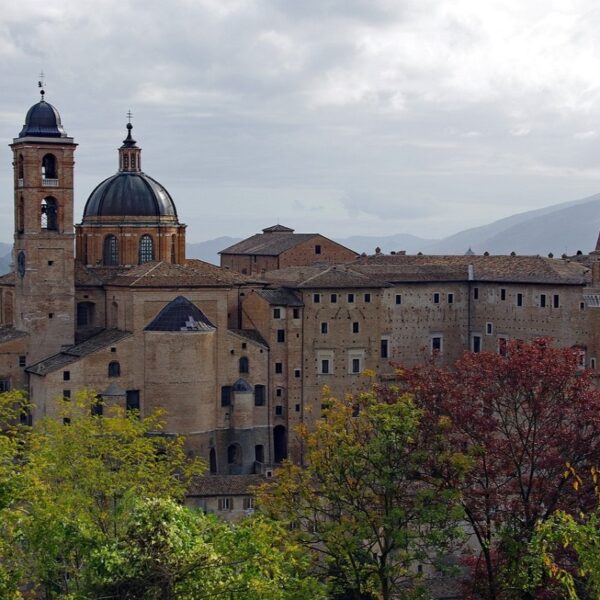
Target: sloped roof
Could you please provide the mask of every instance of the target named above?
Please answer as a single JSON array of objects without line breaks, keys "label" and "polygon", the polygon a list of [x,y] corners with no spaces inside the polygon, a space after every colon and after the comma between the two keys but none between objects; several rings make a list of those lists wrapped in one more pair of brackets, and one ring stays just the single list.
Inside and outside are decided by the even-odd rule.
[{"label": "sloped roof", "polygon": [[350,267],[372,277],[384,279],[391,282],[430,281],[464,281],[469,279],[469,266],[473,267],[473,281],[528,283],[575,284],[583,285],[590,280],[590,273],[588,268],[574,261],[533,256],[472,256],[458,255],[454,256],[420,255],[376,255],[357,259]]},{"label": "sloped roof", "polygon": [[254,330],[244,329],[229,329],[228,332],[241,338],[260,345],[267,349],[269,348],[268,344],[258,331]]},{"label": "sloped roof", "polygon": [[67,365],[73,363],[86,356],[92,353],[110,346],[132,335],[133,333],[116,329],[105,330],[83,342],[70,347],[60,352],[26,368],[26,371],[33,374],[44,376],[49,373],[62,368]]},{"label": "sloped roof", "polygon": [[281,306],[302,307],[304,304],[301,298],[291,290],[282,288],[271,289],[267,288],[256,291],[257,293],[272,305]]},{"label": "sloped roof", "polygon": [[237,254],[250,255],[277,256],[290,249],[304,242],[312,239],[320,235],[316,233],[293,233],[286,231],[272,231],[266,233],[256,234],[229,247],[219,252],[219,254]]},{"label": "sloped roof", "polygon": [[216,328],[199,308],[183,296],[178,296],[164,307],[153,320],[143,329],[147,331],[178,332],[207,332],[214,331]]},{"label": "sloped roof", "polygon": [[[358,288],[372,288],[385,287],[389,285],[384,279],[372,277],[344,264],[345,265],[324,265],[292,267],[267,272],[263,275],[264,279],[274,284],[302,289],[347,288],[353,289]],[[266,289],[259,292],[264,293]]]},{"label": "sloped roof", "polygon": [[16,339],[29,336],[26,332],[18,330],[13,327],[3,326],[5,327],[0,327],[0,344],[3,343],[15,340]]}]

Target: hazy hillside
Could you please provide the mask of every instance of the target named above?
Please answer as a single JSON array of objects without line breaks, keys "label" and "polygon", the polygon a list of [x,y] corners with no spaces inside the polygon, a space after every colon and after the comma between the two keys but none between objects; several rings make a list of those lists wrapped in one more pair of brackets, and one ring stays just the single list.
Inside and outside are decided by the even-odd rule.
[{"label": "hazy hillside", "polygon": [[421,238],[408,234],[401,233],[393,235],[380,237],[370,236],[354,236],[335,240],[340,243],[360,253],[365,252],[369,254],[373,254],[376,247],[380,248],[382,252],[389,253],[392,251],[404,250],[410,254],[419,252],[428,245],[438,241],[434,240]]},{"label": "hazy hillside", "polygon": [[218,265],[220,262],[218,252],[238,242],[242,238],[235,238],[227,236],[223,236],[215,239],[194,243],[188,243],[186,246],[186,257],[200,259]]}]

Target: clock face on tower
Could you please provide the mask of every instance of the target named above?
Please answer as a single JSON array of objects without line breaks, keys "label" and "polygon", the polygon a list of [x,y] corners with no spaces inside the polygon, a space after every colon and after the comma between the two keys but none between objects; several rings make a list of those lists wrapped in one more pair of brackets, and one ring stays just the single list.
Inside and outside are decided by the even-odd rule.
[{"label": "clock face on tower", "polygon": [[23,251],[20,251],[17,257],[17,270],[19,275],[23,278],[25,274],[26,267],[26,263],[25,254]]}]

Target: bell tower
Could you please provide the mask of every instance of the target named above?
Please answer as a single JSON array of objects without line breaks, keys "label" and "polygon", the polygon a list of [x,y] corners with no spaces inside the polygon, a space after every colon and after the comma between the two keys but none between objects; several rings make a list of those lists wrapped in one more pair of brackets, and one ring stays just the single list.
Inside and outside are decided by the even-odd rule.
[{"label": "bell tower", "polygon": [[60,351],[61,347],[74,344],[74,243],[73,220],[73,175],[75,143],[64,131],[59,114],[55,107],[45,101],[43,88],[40,101],[29,109],[23,128],[10,146],[13,152],[15,224],[13,258],[15,273],[15,307],[14,324],[17,329],[28,332],[30,336],[29,362],[34,362]]}]

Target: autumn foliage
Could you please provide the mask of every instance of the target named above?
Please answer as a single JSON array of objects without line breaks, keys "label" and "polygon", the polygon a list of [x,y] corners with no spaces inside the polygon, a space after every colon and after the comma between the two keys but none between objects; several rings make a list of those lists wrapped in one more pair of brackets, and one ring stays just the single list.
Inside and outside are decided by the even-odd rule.
[{"label": "autumn foliage", "polygon": [[473,597],[490,599],[547,597],[552,583],[545,582],[546,592],[520,592],[528,575],[523,569],[523,560],[537,523],[544,522],[558,509],[570,513],[578,511],[586,500],[586,494],[576,494],[564,476],[566,464],[576,469],[600,463],[600,393],[595,388],[588,372],[579,368],[579,350],[553,348],[549,339],[540,339],[530,343],[508,342],[505,356],[489,353],[467,353],[451,368],[442,368],[432,363],[408,369],[398,368],[398,377],[433,429],[445,422],[447,431],[431,467],[450,489],[458,490],[472,538],[472,553],[465,561],[470,567],[469,587]]}]

